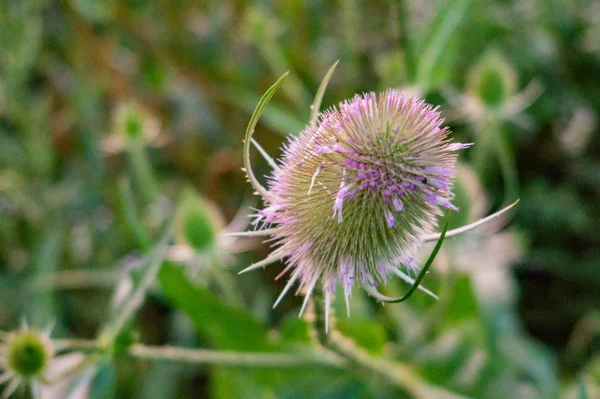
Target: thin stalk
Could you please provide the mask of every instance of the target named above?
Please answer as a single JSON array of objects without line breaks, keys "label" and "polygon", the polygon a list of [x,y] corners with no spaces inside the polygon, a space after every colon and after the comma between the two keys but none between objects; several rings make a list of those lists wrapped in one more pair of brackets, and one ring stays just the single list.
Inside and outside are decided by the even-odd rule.
[{"label": "thin stalk", "polygon": [[152,241],[140,216],[135,203],[129,180],[126,178],[122,178],[119,182],[118,193],[118,197],[127,225],[131,230],[132,234],[140,248],[145,252],[149,251],[152,245]]},{"label": "thin stalk", "polygon": [[[334,354],[322,351],[316,351],[299,354],[275,353],[262,353],[223,351],[208,349],[198,349],[169,346],[151,346],[140,344],[134,344],[125,352],[125,356],[137,359],[178,362],[200,365],[213,365],[243,367],[288,368],[312,366],[319,366],[335,368],[343,368],[345,363],[342,359]],[[102,350],[102,346],[97,340],[61,339],[55,339],[53,343],[57,351],[74,350],[88,352],[94,352]]]},{"label": "thin stalk", "polygon": [[161,266],[165,258],[168,247],[168,242],[171,236],[172,225],[166,228],[162,236],[146,259],[140,270],[139,280],[135,282],[132,291],[119,308],[114,311],[115,312],[101,331],[100,336],[100,340],[105,346],[111,344],[125,326],[142,305],[148,291],[154,283]]},{"label": "thin stalk", "polygon": [[504,203],[515,200],[519,195],[519,182],[517,169],[515,164],[515,160],[510,148],[510,144],[506,135],[502,128],[500,122],[497,122],[498,127],[489,132],[489,134],[493,134],[493,139],[495,143],[495,148],[500,166],[501,171],[504,182]]},{"label": "thin stalk", "polygon": [[42,273],[37,275],[27,283],[29,290],[36,292],[40,291],[63,290],[83,289],[94,288],[112,288],[119,280],[122,275],[120,272],[112,270],[88,270],[75,269],[71,270],[61,270],[53,272]]},{"label": "thin stalk", "polygon": [[81,351],[88,352],[99,351],[103,349],[98,340],[94,340],[78,339],[53,339],[52,341],[54,349],[58,352],[67,351]]},{"label": "thin stalk", "polygon": [[160,196],[160,191],[151,166],[147,156],[145,147],[140,143],[131,143],[128,147],[129,158],[131,165],[131,171],[134,176],[145,199],[149,203],[153,202]]},{"label": "thin stalk", "polygon": [[325,312],[330,311],[324,307],[320,292],[313,294],[312,307],[315,313],[309,315],[308,319],[313,321],[313,332],[322,346],[330,350],[348,362],[350,370],[355,370],[359,373],[365,370],[381,378],[391,385],[409,393],[413,398],[456,398],[460,397],[438,387],[430,385],[425,381],[410,367],[405,364],[390,360],[374,357],[335,329],[335,321],[333,317],[329,317],[329,334],[325,332]]},{"label": "thin stalk", "polygon": [[192,363],[195,364],[212,364],[233,366],[254,367],[272,367],[276,368],[287,367],[303,367],[309,365],[319,365],[336,368],[341,368],[344,362],[338,357],[321,353],[295,354],[261,353],[234,352],[203,349],[191,349],[174,347],[168,346],[156,347],[141,345],[133,345],[127,355],[140,359],[146,359]]}]

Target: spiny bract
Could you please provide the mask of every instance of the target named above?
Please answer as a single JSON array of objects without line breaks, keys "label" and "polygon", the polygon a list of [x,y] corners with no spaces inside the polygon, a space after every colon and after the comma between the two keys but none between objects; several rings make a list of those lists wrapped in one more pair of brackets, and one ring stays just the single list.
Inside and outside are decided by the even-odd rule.
[{"label": "spiny bract", "polygon": [[389,90],[381,94],[365,93],[318,115],[320,123],[312,123],[296,137],[291,137],[285,147],[281,162],[270,177],[268,194],[265,198],[265,208],[259,211],[254,223],[257,227],[268,228],[277,247],[263,264],[285,257],[290,278],[276,305],[296,282],[305,293],[304,307],[317,283],[321,281],[327,305],[338,284],[342,285],[347,304],[355,282],[371,291],[395,274],[408,281],[413,280],[401,270],[402,266],[410,273],[417,269],[414,257],[426,238],[436,228],[436,217],[442,213],[440,206],[456,210],[451,201],[454,196],[451,190],[456,161],[456,151],[470,146],[470,144],[450,143],[448,129],[441,126],[443,121],[437,109],[416,98],[408,98],[398,90]]}]

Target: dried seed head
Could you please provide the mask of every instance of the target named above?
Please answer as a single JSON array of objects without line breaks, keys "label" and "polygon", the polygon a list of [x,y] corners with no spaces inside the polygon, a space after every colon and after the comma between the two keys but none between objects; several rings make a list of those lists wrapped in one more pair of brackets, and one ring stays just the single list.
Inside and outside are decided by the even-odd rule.
[{"label": "dried seed head", "polygon": [[452,143],[448,140],[449,129],[441,127],[443,121],[437,109],[416,98],[408,98],[397,90],[389,90],[379,95],[369,93],[355,97],[320,115],[320,124],[311,124],[297,137],[289,138],[280,166],[271,175],[265,209],[259,211],[254,223],[257,227],[272,226],[274,240],[279,246],[269,259],[287,258],[286,271],[291,270],[291,278],[282,295],[297,281],[308,297],[320,278],[326,295],[333,293],[337,284],[342,285],[347,301],[355,283],[373,288],[398,272],[401,265],[410,271],[416,268],[414,257],[427,235],[431,234],[436,226],[436,217],[441,214],[440,206],[456,210],[451,190],[456,160],[456,151],[468,147],[472,144]]}]

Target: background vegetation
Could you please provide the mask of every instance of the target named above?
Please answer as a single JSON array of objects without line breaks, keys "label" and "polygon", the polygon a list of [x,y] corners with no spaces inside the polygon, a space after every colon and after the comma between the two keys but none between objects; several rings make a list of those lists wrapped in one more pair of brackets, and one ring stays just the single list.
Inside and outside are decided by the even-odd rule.
[{"label": "background vegetation", "polygon": [[[36,328],[54,321],[54,338],[108,339],[114,350],[97,360],[81,382],[92,398],[354,398],[441,397],[453,394],[477,398],[600,397],[600,208],[600,140],[597,129],[600,104],[600,10],[598,1],[573,0],[323,1],[5,0],[0,3],[0,328],[14,331],[22,315]],[[265,89],[285,71],[291,73],[261,119],[255,138],[275,157],[286,135],[301,132],[309,117],[312,98],[327,69],[341,60],[322,103],[328,107],[359,92],[399,87],[439,105],[457,139],[477,143],[462,155],[457,187],[461,213],[452,221],[455,226],[477,219],[520,197],[522,201],[508,228],[492,236],[502,222],[448,242],[424,284],[441,295],[438,303],[419,293],[406,303],[382,306],[358,291],[353,298],[353,315],[349,319],[338,302],[338,329],[368,361],[336,366],[255,367],[174,362],[132,358],[127,352],[132,342],[254,352],[282,352],[300,355],[312,346],[307,322],[296,318],[300,297],[288,296],[276,310],[270,308],[285,282],[274,280],[282,265],[238,277],[237,271],[268,254],[268,247],[257,240],[226,240],[219,232],[244,229],[249,206],[259,206],[241,171],[242,137],[250,115]],[[124,311],[132,292],[148,293],[134,320],[118,316],[133,314],[141,302]],[[386,288],[390,295],[407,288],[397,281]],[[259,175],[268,173],[269,165],[256,156]],[[172,239],[162,232],[175,220]]]}]

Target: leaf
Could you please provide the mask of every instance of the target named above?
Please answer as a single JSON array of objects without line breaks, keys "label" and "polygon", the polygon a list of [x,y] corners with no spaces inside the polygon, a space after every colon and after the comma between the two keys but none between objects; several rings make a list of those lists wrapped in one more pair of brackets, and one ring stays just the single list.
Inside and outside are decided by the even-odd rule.
[{"label": "leaf", "polygon": [[[159,281],[164,294],[171,303],[190,317],[199,333],[208,338],[214,348],[244,351],[268,351],[275,348],[267,341],[267,328],[246,310],[229,306],[225,304],[210,292],[204,288],[193,283],[186,277],[183,270],[171,264],[164,264],[159,274]],[[281,382],[281,374],[276,370],[240,370],[232,371],[216,367],[211,372],[210,389],[214,397],[224,398],[253,397],[264,397],[266,386]]]},{"label": "leaf", "polygon": [[429,90],[431,85],[434,69],[437,66],[442,54],[452,37],[455,31],[462,21],[464,15],[471,0],[450,0],[446,6],[441,8],[437,16],[431,24],[431,31],[417,61],[416,70],[416,82],[420,88],[426,91]]},{"label": "leaf", "polygon": [[284,321],[282,322],[279,330],[281,334],[284,341],[288,343],[310,343],[310,327],[308,323],[304,319],[300,318],[295,314],[293,314]]},{"label": "leaf", "polygon": [[272,348],[267,339],[267,328],[253,317],[248,311],[226,305],[206,289],[190,282],[181,269],[166,263],[160,270],[158,278],[162,289],[165,295],[170,302],[189,316],[199,332],[208,337],[214,346],[221,349],[226,349],[250,351],[264,351]]},{"label": "leaf", "polygon": [[372,354],[382,354],[383,348],[386,342],[386,332],[383,326],[379,323],[369,320],[361,320],[354,318],[348,319],[341,319],[337,321],[337,328],[346,336],[354,340],[357,345],[363,348]]},{"label": "leaf", "polygon": [[477,298],[475,294],[469,277],[465,274],[457,276],[452,292],[451,297],[448,301],[443,301],[448,304],[444,312],[444,325],[455,325],[460,322],[471,320],[481,320],[481,316]]},{"label": "leaf", "polygon": [[87,398],[92,399],[106,399],[114,397],[114,393],[117,376],[114,364],[110,362],[102,363],[97,367],[97,371],[90,385],[90,390]]},{"label": "leaf", "polygon": [[311,116],[310,121],[311,125],[316,125],[318,116],[320,111],[321,104],[325,91],[332,76],[339,62],[339,60],[334,63],[325,76],[322,81],[318,89],[313,103],[311,106]]},{"label": "leaf", "polygon": [[[445,327],[436,338],[432,340],[428,340],[427,344],[418,350],[414,356],[413,361],[417,363],[423,374],[428,376],[428,379],[437,384],[452,387],[453,381],[460,373],[462,368],[467,364],[469,359],[474,354],[479,352],[481,357],[483,352],[479,348],[481,341],[480,337],[481,332],[476,323],[471,321],[467,321],[455,327],[443,326]],[[486,364],[482,363],[478,371],[474,373],[476,379]]]}]

